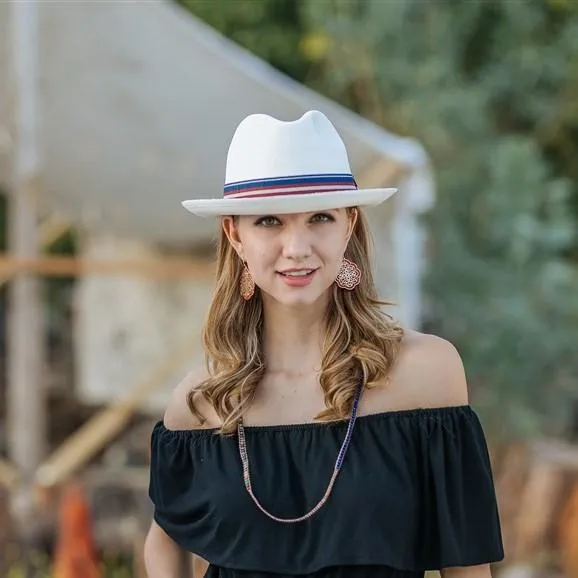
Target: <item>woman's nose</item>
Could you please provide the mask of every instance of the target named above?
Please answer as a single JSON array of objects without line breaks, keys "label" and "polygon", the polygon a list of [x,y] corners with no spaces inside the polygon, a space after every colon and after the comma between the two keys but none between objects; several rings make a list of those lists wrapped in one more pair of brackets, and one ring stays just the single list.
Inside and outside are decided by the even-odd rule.
[{"label": "woman's nose", "polygon": [[284,231],[283,240],[283,256],[286,258],[296,260],[302,260],[311,256],[312,252],[311,242],[307,230],[301,227],[293,226],[288,228]]}]

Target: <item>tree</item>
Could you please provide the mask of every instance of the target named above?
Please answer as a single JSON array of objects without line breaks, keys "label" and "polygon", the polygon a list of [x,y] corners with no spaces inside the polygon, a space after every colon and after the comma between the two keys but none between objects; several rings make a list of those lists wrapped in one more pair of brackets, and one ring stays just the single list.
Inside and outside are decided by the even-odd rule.
[{"label": "tree", "polygon": [[281,71],[300,81],[304,79],[310,64],[308,60],[297,48],[302,37],[303,25],[301,19],[300,2],[293,0],[176,0],[180,4],[227,37],[260,57]]}]

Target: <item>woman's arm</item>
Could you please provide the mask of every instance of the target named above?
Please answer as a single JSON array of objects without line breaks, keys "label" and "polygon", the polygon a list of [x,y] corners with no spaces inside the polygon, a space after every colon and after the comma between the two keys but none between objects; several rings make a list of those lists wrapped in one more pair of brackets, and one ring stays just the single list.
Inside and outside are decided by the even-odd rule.
[{"label": "woman's arm", "polygon": [[157,523],[153,521],[146,538],[144,546],[144,557],[145,567],[148,578],[180,578],[182,574],[181,566],[183,558],[181,549],[160,527]]},{"label": "woman's arm", "polygon": [[[188,575],[192,575],[193,557],[190,553],[186,554],[163,530],[157,523],[153,521],[145,541],[144,550],[145,567],[148,578],[180,578],[183,574],[183,566]],[[175,388],[163,417],[163,421],[166,428],[172,430],[181,430],[194,429],[202,426],[194,418],[187,405],[187,395],[200,381],[206,377],[206,371],[203,367],[188,374],[179,385]],[[204,562],[198,558],[197,564],[202,570]]]},{"label": "woman's arm", "polygon": [[[415,332],[407,332],[396,372],[404,386],[404,394],[409,400],[405,403],[418,407],[436,407],[465,405],[469,403],[468,387],[463,362],[456,348],[449,342],[436,336],[422,334]],[[439,571],[442,578],[491,578],[490,564],[480,564],[476,565],[445,567]],[[463,495],[469,497],[469,501],[475,501],[476,497],[468,495],[468,487],[463,487]],[[492,558],[496,555],[496,546],[487,546]],[[483,549],[476,557],[483,560]],[[468,522],[474,526],[477,521],[473,519]]]},{"label": "woman's arm", "polygon": [[440,573],[443,578],[491,578],[490,564],[483,564],[481,565],[462,567],[451,567],[442,569]]}]

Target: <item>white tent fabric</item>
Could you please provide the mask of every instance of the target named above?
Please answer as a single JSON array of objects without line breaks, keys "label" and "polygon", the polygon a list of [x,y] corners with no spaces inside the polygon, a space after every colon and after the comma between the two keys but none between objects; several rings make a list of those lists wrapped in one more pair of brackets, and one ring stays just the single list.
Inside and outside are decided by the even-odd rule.
[{"label": "white tent fabric", "polygon": [[[40,145],[43,191],[42,203],[46,209],[56,209],[72,221],[90,230],[106,231],[157,242],[189,245],[214,233],[214,223],[193,219],[181,207],[179,201],[196,195],[207,197],[221,194],[227,145],[236,124],[248,113],[264,112],[286,119],[298,118],[306,109],[317,108],[329,115],[347,144],[354,172],[359,173],[382,157],[392,158],[407,167],[413,178],[406,183],[403,202],[411,210],[427,208],[433,201],[433,186],[427,156],[419,143],[393,135],[293,81],[215,32],[170,1],[130,2],[38,2],[40,35],[39,88]],[[9,3],[0,2],[0,123],[9,127],[7,84]],[[0,179],[6,180],[8,139],[0,124]]]}]

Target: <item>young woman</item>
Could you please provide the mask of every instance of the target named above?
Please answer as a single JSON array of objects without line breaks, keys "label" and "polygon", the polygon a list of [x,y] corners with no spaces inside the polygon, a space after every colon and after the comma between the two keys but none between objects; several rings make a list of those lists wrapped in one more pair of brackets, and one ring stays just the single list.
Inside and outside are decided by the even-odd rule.
[{"label": "young woman", "polygon": [[313,110],[295,122],[282,122],[265,115],[250,115],[239,125],[229,149],[224,196],[220,199],[184,201],[185,207],[196,215],[220,215],[222,227],[218,252],[217,281],[203,335],[208,367],[194,371],[176,388],[163,420],[152,430],[150,495],[156,509],[144,552],[150,578],[175,578],[180,549],[195,553],[208,562],[207,578],[274,578],[293,576],[381,578],[418,578],[428,569],[439,569],[444,576],[489,577],[491,562],[503,559],[500,525],[484,432],[469,402],[463,366],[455,347],[441,338],[404,330],[381,308],[372,274],[369,228],[361,208],[385,201],[396,189],[357,189],[344,145],[329,119]]}]

